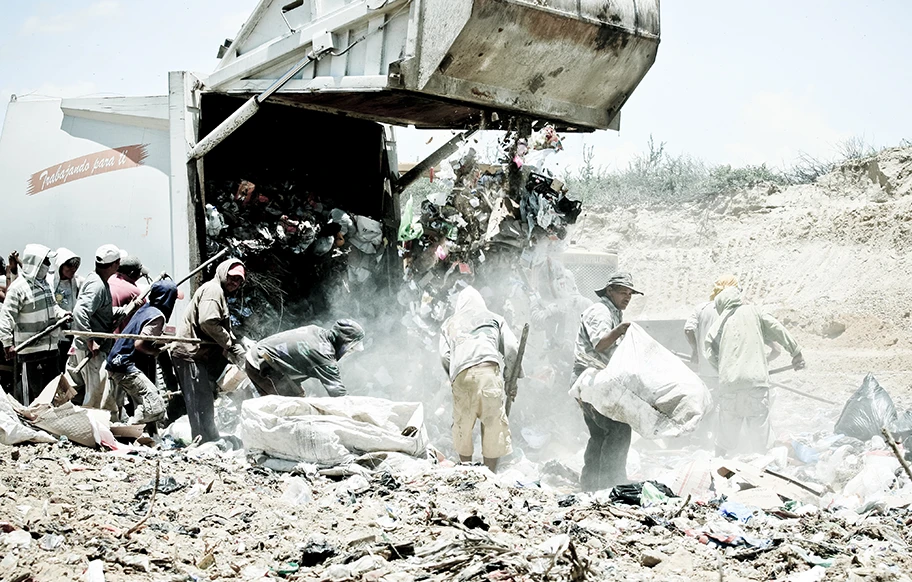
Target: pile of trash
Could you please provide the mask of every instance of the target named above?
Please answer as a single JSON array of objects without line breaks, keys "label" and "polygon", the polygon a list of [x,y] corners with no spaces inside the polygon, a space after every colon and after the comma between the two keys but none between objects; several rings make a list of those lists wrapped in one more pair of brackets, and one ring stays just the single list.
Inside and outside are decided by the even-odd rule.
[{"label": "pile of trash", "polygon": [[582,202],[569,198],[566,184],[526,161],[535,152],[555,153],[562,149],[560,138],[551,126],[545,126],[527,141],[510,132],[500,141],[504,155],[499,164],[482,164],[474,147],[467,145],[432,174],[433,192],[422,199],[409,198],[404,205],[398,235],[406,285],[400,293],[399,302],[410,310],[402,321],[411,333],[426,339],[426,344],[435,346],[433,338],[447,314],[450,296],[456,291],[456,281],[474,280],[478,277],[502,281],[541,244],[564,239],[581,212]]},{"label": "pile of trash", "polygon": [[211,255],[226,246],[248,266],[248,282],[241,296],[229,300],[233,326],[249,337],[258,339],[283,330],[283,324],[312,320],[314,313],[322,310],[325,290],[343,280],[356,284],[366,282],[378,268],[386,244],[381,223],[373,218],[350,213],[311,193],[304,193],[292,183],[257,185],[245,179],[238,182],[207,183],[207,189],[215,200],[205,208],[207,252]]}]

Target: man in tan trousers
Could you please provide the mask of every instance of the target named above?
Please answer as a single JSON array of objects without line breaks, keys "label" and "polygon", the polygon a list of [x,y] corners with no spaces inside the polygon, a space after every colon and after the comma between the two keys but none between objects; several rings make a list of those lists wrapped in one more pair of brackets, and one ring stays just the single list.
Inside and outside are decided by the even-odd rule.
[{"label": "man in tan trousers", "polygon": [[499,458],[512,452],[511,434],[504,407],[504,367],[513,365],[517,356],[518,342],[502,317],[488,310],[482,297],[473,287],[467,287],[459,293],[454,314],[444,322],[440,342],[441,362],[452,384],[454,417],[453,428],[454,447],[463,462],[471,461],[473,453],[473,432],[476,420],[481,420],[482,453],[485,465],[494,473]]}]

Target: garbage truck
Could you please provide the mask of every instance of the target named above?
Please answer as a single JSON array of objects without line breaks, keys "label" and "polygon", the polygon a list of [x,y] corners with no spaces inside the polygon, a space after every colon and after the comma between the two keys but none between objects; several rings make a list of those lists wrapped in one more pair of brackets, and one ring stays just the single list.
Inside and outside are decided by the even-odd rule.
[{"label": "garbage truck", "polygon": [[90,266],[95,248],[109,241],[140,257],[153,274],[164,271],[179,278],[205,259],[205,205],[213,197],[205,186],[267,172],[346,200],[346,208],[395,228],[402,184],[396,157],[394,126],[459,129],[511,129],[518,118],[552,124],[563,131],[618,129],[621,109],[655,60],[660,30],[657,0],[261,0],[234,39],[225,40],[218,49],[219,64],[207,77],[184,71],[170,72],[165,95],[32,100],[11,98],[0,138],[0,182],[4,187],[0,248],[5,252],[32,242],[71,248]]}]

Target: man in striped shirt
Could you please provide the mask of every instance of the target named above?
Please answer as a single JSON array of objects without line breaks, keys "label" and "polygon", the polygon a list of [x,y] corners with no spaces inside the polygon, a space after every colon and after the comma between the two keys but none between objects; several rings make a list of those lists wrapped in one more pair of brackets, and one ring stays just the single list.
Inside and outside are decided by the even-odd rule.
[{"label": "man in striped shirt", "polygon": [[17,353],[15,347],[37,334],[60,319],[72,316],[59,307],[47,283],[46,278],[54,253],[47,247],[37,244],[30,244],[25,247],[22,257],[21,275],[9,286],[0,314],[0,340],[4,347],[6,359],[11,361],[15,360],[24,372],[24,378],[16,378],[22,387],[18,392],[21,403],[28,405],[57,374],[57,344],[60,332],[56,330]]}]

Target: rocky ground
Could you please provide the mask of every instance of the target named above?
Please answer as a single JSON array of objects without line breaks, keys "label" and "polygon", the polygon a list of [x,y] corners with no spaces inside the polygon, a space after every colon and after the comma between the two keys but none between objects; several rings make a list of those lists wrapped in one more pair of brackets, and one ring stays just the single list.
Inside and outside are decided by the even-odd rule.
[{"label": "rocky ground", "polygon": [[[631,303],[630,318],[683,318],[705,298],[718,274],[738,273],[749,300],[767,307],[792,329],[804,347],[809,368],[787,379],[789,385],[832,401],[832,405],[781,391],[774,407],[778,445],[768,458],[741,459],[756,471],[769,466],[817,489],[822,496],[786,503],[787,495],[762,503],[766,510],[726,505],[722,495],[736,500],[745,481],[720,475],[718,464],[689,443],[637,441],[631,459],[631,477],[657,479],[679,491],[681,497],[643,496],[636,505],[611,500],[608,492],[582,494],[574,483],[581,461],[579,428],[549,426],[551,445],[533,451],[534,433],[520,439],[528,454],[507,459],[497,476],[478,466],[457,466],[435,454],[430,461],[391,456],[323,474],[306,464],[278,472],[240,451],[222,451],[213,445],[186,448],[138,447],[105,453],[68,443],[0,447],[0,580],[85,580],[396,580],[911,580],[912,487],[883,441],[843,441],[830,436],[839,411],[867,372],[874,372],[901,410],[912,408],[912,333],[910,316],[912,151],[896,149],[847,165],[813,185],[786,188],[762,186],[674,207],[588,209],[572,238],[593,250],[614,249],[648,294]],[[704,481],[694,488],[680,486],[699,467]],[[446,417],[446,410],[428,402],[428,415]]]}]

